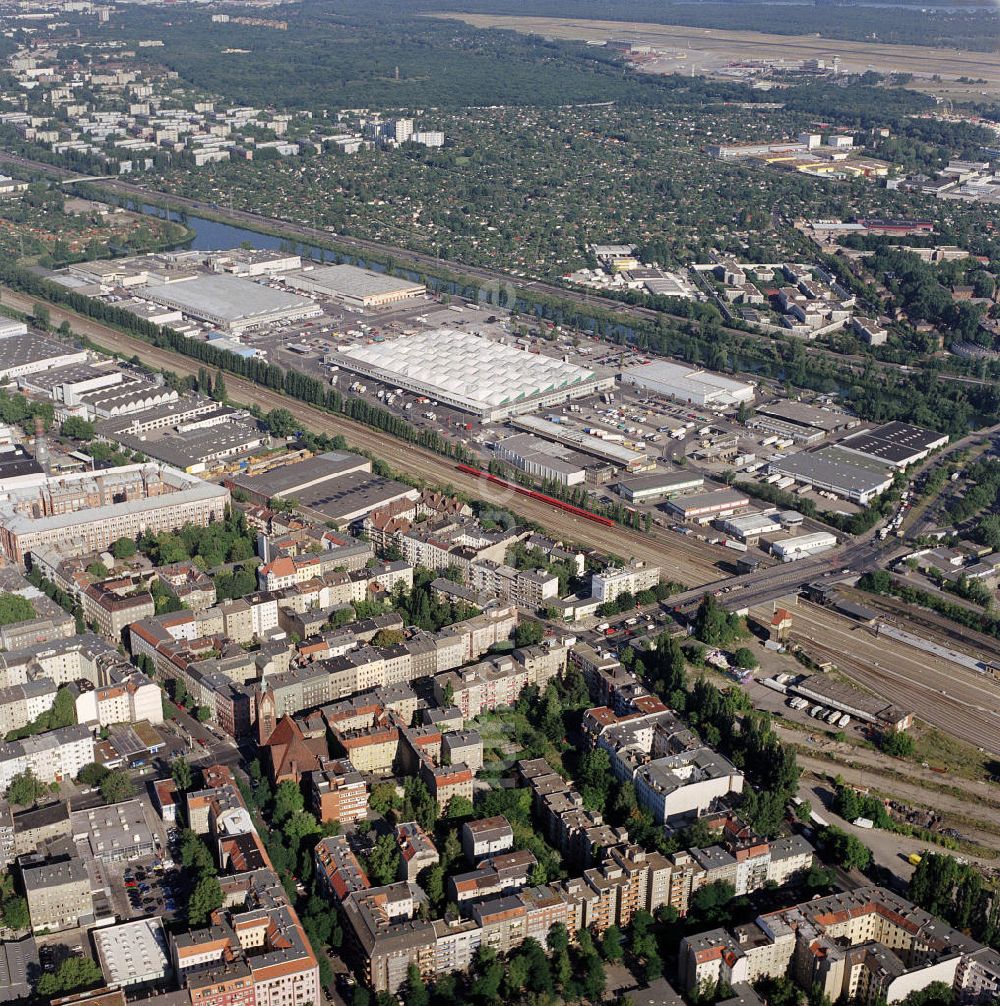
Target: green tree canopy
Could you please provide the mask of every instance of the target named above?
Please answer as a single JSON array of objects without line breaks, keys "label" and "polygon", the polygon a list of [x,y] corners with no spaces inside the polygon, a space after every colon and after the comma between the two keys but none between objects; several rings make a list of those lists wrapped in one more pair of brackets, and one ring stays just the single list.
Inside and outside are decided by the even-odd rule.
[{"label": "green tree canopy", "polygon": [[47,787],[29,769],[24,772],[18,774],[13,777],[6,791],[6,799],[11,803],[20,806],[28,806],[33,804],[43,795],[47,792]]},{"label": "green tree canopy", "polygon": [[187,913],[188,924],[193,927],[203,926],[208,920],[211,913],[221,907],[224,899],[218,878],[213,874],[201,876],[196,884],[188,900]]},{"label": "green tree canopy", "polygon": [[44,973],[39,979],[36,988],[37,994],[48,999],[97,986],[103,982],[103,976],[99,966],[88,956],[71,956],[60,963],[56,971]]},{"label": "green tree canopy", "polygon": [[0,626],[31,620],[37,616],[30,601],[18,594],[8,592],[0,593]]},{"label": "green tree canopy", "polygon": [[135,796],[136,792],[135,784],[126,772],[121,770],[115,770],[108,773],[99,784],[102,796],[106,803],[111,804],[122,802]]}]

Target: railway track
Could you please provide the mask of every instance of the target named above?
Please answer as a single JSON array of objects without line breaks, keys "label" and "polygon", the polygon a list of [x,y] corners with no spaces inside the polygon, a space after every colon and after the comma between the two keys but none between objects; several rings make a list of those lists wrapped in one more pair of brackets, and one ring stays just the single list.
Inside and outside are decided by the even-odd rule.
[{"label": "railway track", "polygon": [[917,626],[927,631],[921,634],[943,646],[952,647],[977,658],[982,657],[1000,664],[1000,639],[961,626],[927,609],[914,604],[909,604],[897,599],[856,590],[847,589],[842,592],[852,600],[876,609],[885,614],[887,623],[904,628]]},{"label": "railway track", "polygon": [[1000,686],[957,665],[875,635],[862,626],[808,602],[801,602],[793,614],[793,636],[806,651],[828,660],[844,673],[869,690],[904,709],[912,710],[918,717],[956,737],[992,753],[1000,753]]},{"label": "railway track", "polygon": [[[247,405],[256,405],[265,411],[276,408],[286,409],[305,427],[319,433],[344,435],[353,446],[372,452],[397,469],[436,486],[449,486],[501,508],[508,508],[537,523],[562,540],[589,543],[599,550],[660,566],[665,578],[693,586],[715,581],[722,575],[711,559],[716,551],[725,559],[728,551],[691,543],[681,534],[667,538],[663,532],[648,535],[619,526],[604,527],[499,487],[488,487],[478,478],[459,472],[452,461],[346,418],[329,413],[227,373],[226,384],[232,399]],[[186,377],[196,375],[203,363],[132,337],[57,305],[50,305],[50,316],[55,325],[66,319],[76,332],[87,336],[109,351],[139,357],[146,365],[171,370]],[[22,311],[32,311],[34,299],[5,289],[1,292],[3,302]]]}]

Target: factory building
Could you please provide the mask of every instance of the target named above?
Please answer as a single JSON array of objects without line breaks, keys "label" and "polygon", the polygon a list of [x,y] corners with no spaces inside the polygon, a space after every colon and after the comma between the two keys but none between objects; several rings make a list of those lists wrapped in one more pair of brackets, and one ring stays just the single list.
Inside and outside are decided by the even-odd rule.
[{"label": "factory building", "polygon": [[511,426],[570,447],[577,451],[594,457],[630,472],[642,471],[653,467],[656,462],[642,451],[634,450],[612,440],[607,440],[579,429],[566,423],[557,423],[535,416],[521,416],[511,420]]},{"label": "factory building", "polygon": [[329,452],[307,460],[277,468],[257,476],[238,474],[224,480],[225,486],[245,492],[254,503],[266,506],[272,498],[295,499],[300,509],[313,519],[343,527],[377,509],[402,499],[415,500],[421,495],[418,490],[399,482],[371,474],[371,463],[368,459],[345,452]]},{"label": "factory building", "polygon": [[784,562],[794,561],[824,552],[836,547],[837,539],[834,534],[827,532],[814,532],[771,542],[771,552]]},{"label": "factory building", "polygon": [[8,559],[23,565],[31,551],[72,546],[81,553],[105,549],[121,537],[136,539],[142,534],[173,531],[190,522],[201,526],[223,520],[230,498],[228,490],[161,464],[147,463],[98,471],[47,476],[42,485],[0,493],[0,544]]},{"label": "factory building", "polygon": [[617,493],[630,502],[643,502],[674,496],[684,492],[701,489],[704,484],[704,477],[689,472],[681,471],[658,471],[653,473],[621,481],[616,486]]},{"label": "factory building", "polygon": [[779,460],[769,462],[768,471],[774,474],[791,477],[797,482],[830,492],[861,505],[866,505],[873,499],[888,489],[892,483],[891,475],[884,464],[878,464],[859,453],[849,453],[836,446],[830,446],[810,453],[801,452]]},{"label": "factory building", "polygon": [[747,422],[747,427],[757,432],[790,438],[799,443],[808,444],[819,442],[833,432],[858,426],[861,421],[849,414],[796,401],[781,400],[759,405],[754,416]]},{"label": "factory building", "polygon": [[753,385],[702,370],[697,370],[662,360],[625,369],[622,374],[622,382],[659,395],[703,407],[727,407],[753,401],[755,392]]},{"label": "factory building", "polygon": [[142,296],[157,303],[181,311],[185,316],[209,323],[226,332],[236,334],[273,324],[318,316],[323,313],[321,307],[312,300],[245,279],[227,275],[200,275],[192,279],[144,288]]},{"label": "factory building", "polygon": [[801,526],[804,519],[802,515],[796,511],[770,511],[764,512],[753,510],[741,515],[724,518],[716,521],[715,526],[726,534],[748,545],[756,545],[763,535],[777,532],[783,528],[788,529]]},{"label": "factory building", "polygon": [[948,444],[949,436],[894,420],[870,430],[856,433],[842,440],[837,446],[842,451],[892,468],[903,469],[926,458],[931,452]]},{"label": "factory building", "polygon": [[496,421],[543,407],[551,407],[613,386],[614,380],[611,375],[565,362],[561,359],[519,350],[503,343],[450,329],[441,329],[372,345],[346,347],[335,357],[340,366],[369,378],[432,398],[457,409],[477,415],[484,421]]},{"label": "factory building", "polygon": [[581,484],[586,480],[585,460],[566,447],[542,440],[529,434],[516,434],[497,443],[494,448],[496,459],[511,463],[520,470],[535,477],[569,486]]},{"label": "factory building", "polygon": [[1,319],[0,324],[0,380],[13,380],[24,376],[59,367],[85,363],[87,359],[87,351],[43,337],[28,331],[24,323]]},{"label": "factory building", "polygon": [[427,292],[424,285],[382,273],[345,264],[307,268],[285,276],[285,284],[291,288],[335,300],[348,305],[369,310],[385,307],[412,298],[422,296]]},{"label": "factory building", "polygon": [[685,521],[707,521],[714,518],[733,514],[749,505],[749,497],[733,489],[717,489],[669,500],[666,505],[669,512],[679,516]]}]

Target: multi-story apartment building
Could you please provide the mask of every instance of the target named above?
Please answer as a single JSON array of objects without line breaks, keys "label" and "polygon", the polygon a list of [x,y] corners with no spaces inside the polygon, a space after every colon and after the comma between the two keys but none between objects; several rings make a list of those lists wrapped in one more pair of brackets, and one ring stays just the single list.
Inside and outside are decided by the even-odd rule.
[{"label": "multi-story apartment building", "polygon": [[[464,718],[471,719],[486,710],[513,706],[521,692],[530,683],[527,668],[509,656],[491,657],[473,666],[437,675],[434,680],[434,694],[440,705],[454,704],[461,711]],[[445,700],[450,695],[450,702]]]},{"label": "multi-story apartment building", "polygon": [[16,775],[30,770],[41,782],[49,783],[75,778],[84,766],[94,761],[94,739],[86,725],[77,724],[0,745],[0,790],[5,790]]},{"label": "multi-story apartment building", "polygon": [[151,593],[140,587],[132,577],[121,577],[89,585],[82,593],[81,602],[85,620],[94,626],[102,637],[117,644],[121,641],[123,630],[133,622],[155,615],[155,606]]},{"label": "multi-story apartment building", "polygon": [[438,863],[440,858],[437,848],[431,839],[416,821],[399,823],[395,829],[395,837],[400,850],[399,871],[398,880],[414,882],[422,871]]},{"label": "multi-story apartment building", "polygon": [[442,735],[441,752],[442,764],[449,765],[463,763],[474,773],[478,772],[483,766],[484,760],[482,736],[475,730],[450,730]]},{"label": "multi-story apartment building", "polygon": [[582,795],[553,770],[544,758],[518,761],[515,766],[518,780],[532,790],[535,812],[543,822],[548,840],[570,860],[586,867],[592,863],[594,851],[628,841],[627,831],[622,828],[613,828],[605,823],[598,812],[585,810]]},{"label": "multi-story apartment building", "polygon": [[475,870],[449,876],[447,884],[448,902],[457,904],[460,909],[468,910],[474,902],[487,898],[515,893],[527,885],[531,871],[537,864],[536,857],[527,849],[490,856],[482,861]]},{"label": "multi-story apartment building", "polygon": [[0,734],[4,735],[25,726],[35,720],[38,716],[52,708],[58,689],[52,680],[44,677],[0,688]]},{"label": "multi-story apartment building", "polygon": [[522,538],[525,534],[498,530],[487,531],[475,519],[449,516],[441,516],[399,531],[393,535],[393,543],[399,546],[405,560],[415,566],[419,565],[437,571],[443,571],[453,566],[461,572],[464,581],[472,563],[484,560],[503,563],[508,548]]},{"label": "multi-story apartment building", "polygon": [[592,575],[591,586],[592,596],[601,603],[615,602],[619,596],[626,593],[633,594],[656,587],[660,577],[660,568],[655,566],[646,566],[643,562],[636,561],[624,567],[609,567]]},{"label": "multi-story apartment building", "polygon": [[319,770],[309,773],[308,789],[311,809],[320,822],[352,823],[366,816],[368,805],[368,786],[360,772],[356,770],[349,760],[326,759],[321,761]]},{"label": "multi-story apartment building", "polygon": [[420,762],[420,777],[427,786],[430,793],[436,800],[441,811],[445,811],[452,799],[459,796],[471,802],[473,795],[474,773],[465,763],[446,765],[435,765],[430,759],[425,757]]},{"label": "multi-story apartment building", "polygon": [[178,599],[185,607],[198,611],[213,607],[217,600],[217,593],[214,581],[209,575],[190,562],[182,562],[156,568],[156,574],[167,592]]},{"label": "multi-story apartment building", "polygon": [[314,853],[317,878],[326,895],[340,903],[350,894],[366,890],[371,887],[370,881],[351,849],[345,836],[339,835],[322,839],[316,846]]},{"label": "multi-story apartment building", "polygon": [[960,1001],[975,1002],[991,980],[988,975],[992,965],[980,944],[893,893],[880,887],[865,887],[772,912],[730,932],[721,929],[683,938],[680,950],[680,976],[688,989],[696,989],[721,980],[728,984],[789,975],[800,988],[816,988],[835,1001],[841,997],[870,1006],[878,1002],[894,1003],[934,982],[942,982],[955,989]]},{"label": "multi-story apartment building", "polygon": [[412,963],[428,978],[435,974],[435,923],[420,918],[419,907],[425,900],[423,893],[417,885],[405,881],[382,887],[374,888],[350,894],[344,899],[342,909],[347,928],[348,946],[363,966],[365,981],[376,991],[397,991],[405,981],[408,969]]},{"label": "multi-story apartment building", "polygon": [[495,595],[505,602],[524,608],[534,610],[545,607],[548,602],[558,598],[559,581],[557,576],[542,570],[521,570],[489,560],[483,560],[470,564],[466,572],[466,582],[471,589]]},{"label": "multi-story apartment building", "polygon": [[91,883],[85,864],[76,857],[26,866],[22,872],[32,929],[36,932],[45,930],[55,931],[77,927],[93,917],[93,902],[91,896]]},{"label": "multi-story apartment building", "polygon": [[957,971],[955,985],[961,1003],[965,1006],[986,1006],[1000,1001],[1000,952],[988,947],[984,947],[964,957]]},{"label": "multi-story apartment building", "polygon": [[524,870],[530,860],[522,853],[504,853],[493,858],[482,871],[452,879],[453,896],[462,895],[466,916],[426,922],[421,917],[422,892],[411,883],[403,882],[380,888],[367,888],[347,895],[342,906],[348,929],[348,944],[374,990],[396,992],[405,980],[409,965],[416,965],[426,978],[469,967],[478,948],[485,945],[500,954],[509,953],[530,936],[543,945],[550,929],[557,923],[565,925],[572,940],[581,929],[591,927],[601,933],[611,925],[626,926],[639,910],[653,911],[669,901],[668,875],[675,869],[672,861],[627,844],[608,849],[598,866],[581,878],[534,887],[523,886]]},{"label": "multi-story apartment building", "polygon": [[307,937],[273,867],[228,769],[222,766],[210,766],[204,770],[205,790],[188,795],[188,819],[193,830],[211,836],[219,851],[219,864],[239,872],[221,877],[225,909],[214,913],[208,927],[172,936],[171,941],[172,964],[181,986],[189,991],[192,1003],[226,1006],[304,1006],[321,1002],[318,964]]},{"label": "multi-story apartment building", "polygon": [[108,684],[85,690],[81,689],[76,699],[77,722],[102,727],[117,723],[133,723],[145,720],[153,724],[163,723],[163,701],[161,689],[140,671],[133,671],[126,676],[114,675],[120,679]]},{"label": "multi-story apartment building", "polygon": [[641,766],[634,776],[637,799],[652,814],[654,821],[675,826],[700,815],[717,805],[725,796],[742,794],[744,779],[742,773],[723,756],[706,747],[700,747],[692,750],[662,757]]},{"label": "multi-story apartment building", "polygon": [[510,823],[502,816],[465,822],[462,827],[462,846],[466,859],[471,863],[476,863],[484,858],[511,850],[514,844],[514,834]]}]

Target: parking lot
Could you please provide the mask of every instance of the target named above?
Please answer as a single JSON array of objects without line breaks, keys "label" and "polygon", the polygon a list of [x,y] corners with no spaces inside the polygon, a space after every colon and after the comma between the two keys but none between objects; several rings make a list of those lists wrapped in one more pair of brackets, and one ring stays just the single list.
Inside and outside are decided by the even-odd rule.
[{"label": "parking lot", "polygon": [[[114,864],[109,868],[116,911],[124,918],[139,918],[151,915],[170,917],[182,909],[184,902],[184,888],[181,870],[175,866],[171,866],[172,860],[153,856],[125,863]],[[176,828],[169,833],[176,849]]]}]

